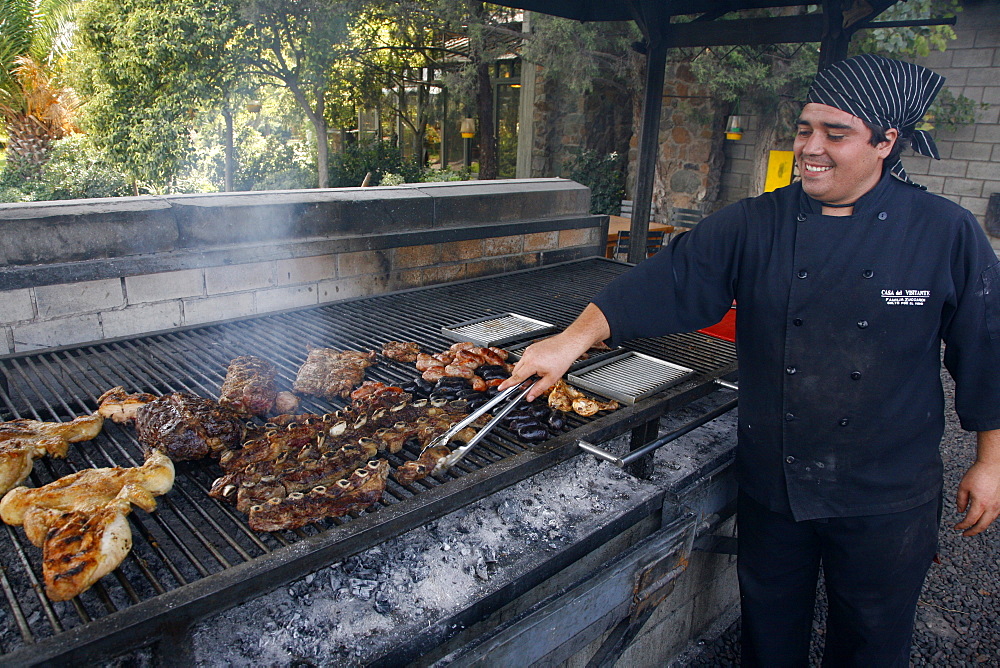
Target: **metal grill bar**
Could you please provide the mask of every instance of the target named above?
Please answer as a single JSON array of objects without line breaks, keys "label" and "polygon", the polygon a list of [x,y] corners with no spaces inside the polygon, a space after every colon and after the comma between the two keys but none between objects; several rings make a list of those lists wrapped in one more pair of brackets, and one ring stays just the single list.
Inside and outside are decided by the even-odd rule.
[{"label": "metal grill bar", "polygon": [[[682,400],[735,366],[734,346],[697,333],[634,342],[626,347],[694,369],[697,377],[689,384],[596,419],[569,416],[564,432],[540,446],[525,447],[501,428],[490,434],[469,456],[446,473],[403,486],[390,479],[383,501],[372,511],[322,521],[299,530],[260,534],[249,530],[244,515],[206,495],[219,470],[210,462],[179,463],[174,491],[158,499],[158,510],[150,515],[136,509],[128,518],[135,538],[132,552],[115,574],[68,603],[53,603],[44,596],[40,581],[40,550],[25,542],[22,530],[8,527],[0,535],[0,599],[13,623],[0,640],[4,663],[35,663],[72,655],[76,662],[100,657],[102,651],[118,651],[176,620],[189,620],[231,606],[250,595],[263,593],[334,559],[341,559],[471,503],[575,455],[577,438],[599,442],[657,417],[666,405]],[[231,359],[250,353],[274,362],[281,388],[289,390],[310,344],[341,349],[378,350],[388,340],[418,341],[427,352],[443,351],[453,342],[440,331],[443,325],[512,312],[565,327],[601,287],[627,267],[619,263],[593,259],[504,275],[357,299],[213,325],[179,329],[152,335],[0,358],[0,419],[66,420],[95,411],[97,396],[115,386],[158,394],[180,391],[216,398]],[[138,465],[144,458],[132,428],[108,422],[97,440],[71,446],[66,460],[37,460],[30,482],[37,486],[84,467]],[[418,376],[413,366],[385,361],[368,370],[367,377],[396,384]],[[302,401],[302,410],[325,412],[340,406],[309,397]],[[395,466],[419,454],[409,448],[388,458]]]}]

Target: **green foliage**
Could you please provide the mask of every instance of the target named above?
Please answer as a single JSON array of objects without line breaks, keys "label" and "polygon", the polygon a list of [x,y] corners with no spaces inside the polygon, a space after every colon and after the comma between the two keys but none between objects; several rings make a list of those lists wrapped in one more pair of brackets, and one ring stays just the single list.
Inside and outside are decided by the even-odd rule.
[{"label": "green foliage", "polygon": [[399,175],[406,182],[418,182],[422,180],[422,169],[418,162],[401,158],[398,148],[384,141],[367,141],[350,145],[332,159],[331,168],[330,187],[356,187],[361,185],[367,174],[371,174],[369,185],[378,186],[385,174]]},{"label": "green foliage", "polygon": [[[277,125],[263,123],[260,127],[243,122],[244,118],[237,118],[235,143],[236,153],[236,170],[233,176],[233,187],[235,191],[283,190],[315,188],[317,184],[314,156],[306,142],[294,139],[289,132]],[[171,191],[176,192],[216,192],[224,190],[224,173],[225,169],[224,148],[217,141],[221,130],[217,124],[206,126],[205,131],[194,135],[194,149],[182,167]]]},{"label": "green foliage", "polygon": [[181,0],[83,0],[78,15],[82,51],[77,72],[78,86],[89,97],[85,125],[109,157],[139,180],[163,185],[173,178],[190,149],[190,129],[198,110],[220,105],[236,73],[228,46],[236,29],[235,7],[227,0],[208,0],[196,4]]},{"label": "green foliage", "polygon": [[590,214],[619,214],[621,202],[625,195],[625,173],[626,161],[624,156],[615,152],[604,155],[588,150],[581,150],[565,166],[566,171],[571,179],[591,188],[591,201]]},{"label": "green foliage", "polygon": [[[932,50],[945,51],[948,42],[956,38],[953,28],[947,25],[925,26],[869,29],[860,31],[851,42],[851,54],[874,53],[888,57],[927,56]],[[878,17],[878,21],[901,21],[954,16],[962,10],[959,0],[909,0],[905,2],[897,2]]]},{"label": "green foliage", "polygon": [[463,168],[459,170],[454,170],[450,168],[444,168],[442,169],[425,169],[420,180],[423,182],[445,182],[466,181],[475,179],[474,173],[471,168]]},{"label": "green foliage", "polygon": [[56,143],[52,151],[51,159],[28,179],[23,172],[8,163],[0,174],[0,202],[20,202],[126,196],[134,193],[129,177],[104,160],[99,151],[85,135],[74,135]]},{"label": "green foliage", "polygon": [[592,92],[595,80],[614,81],[624,89],[641,90],[642,84],[638,62],[642,59],[631,47],[632,43],[643,39],[635,22],[581,22],[534,12],[531,18],[532,35],[521,51],[524,61],[544,66],[548,77],[558,81],[570,91],[579,95],[585,95]]},{"label": "green foliage", "polygon": [[936,126],[952,131],[975,122],[975,114],[977,110],[990,107],[985,103],[978,103],[963,95],[956,96],[947,88],[943,88],[938,95],[925,116],[929,126],[920,129],[931,129]]}]

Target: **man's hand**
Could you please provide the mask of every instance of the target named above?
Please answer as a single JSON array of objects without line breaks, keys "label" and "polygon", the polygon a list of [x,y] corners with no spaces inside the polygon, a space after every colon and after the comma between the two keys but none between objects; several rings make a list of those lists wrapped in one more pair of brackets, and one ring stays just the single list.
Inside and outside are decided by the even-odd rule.
[{"label": "man's hand", "polygon": [[959,512],[965,513],[965,517],[953,527],[957,530],[963,530],[963,536],[974,536],[985,530],[1000,514],[1000,429],[986,432],[979,432],[978,439],[977,460],[966,473],[959,485],[957,495],[957,505]]},{"label": "man's hand", "polygon": [[526,397],[527,401],[531,402],[558,381],[576,359],[598,341],[602,341],[610,336],[610,329],[604,315],[596,305],[590,303],[573,324],[561,333],[533,344],[527,348],[513,369],[511,377],[499,386],[499,391],[523,382],[534,375],[539,377]]}]

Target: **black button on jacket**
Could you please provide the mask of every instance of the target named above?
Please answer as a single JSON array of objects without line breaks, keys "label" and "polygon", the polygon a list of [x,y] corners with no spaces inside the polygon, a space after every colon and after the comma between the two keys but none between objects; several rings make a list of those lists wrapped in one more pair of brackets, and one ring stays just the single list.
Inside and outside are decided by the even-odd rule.
[{"label": "black button on jacket", "polygon": [[790,512],[797,520],[894,512],[912,508],[933,498],[942,487],[942,466],[938,450],[944,422],[940,369],[941,341],[945,342],[945,362],[956,383],[956,409],[964,429],[980,431],[1000,428],[1000,264],[977,220],[965,208],[887,176],[858,202],[851,217],[827,217],[797,184],[731,205],[710,216],[654,256],[613,281],[594,301],[610,322],[613,341],[700,329],[718,322],[736,299],[740,394],[737,476],[744,491],[773,510]]}]

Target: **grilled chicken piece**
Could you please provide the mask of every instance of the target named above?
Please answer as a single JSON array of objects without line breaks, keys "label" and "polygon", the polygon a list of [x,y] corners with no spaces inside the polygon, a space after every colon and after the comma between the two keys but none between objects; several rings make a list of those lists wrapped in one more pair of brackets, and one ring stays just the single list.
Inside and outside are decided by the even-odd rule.
[{"label": "grilled chicken piece", "polygon": [[46,595],[53,601],[69,600],[90,588],[100,578],[114,570],[126,557],[132,546],[131,530],[127,518],[133,505],[126,499],[115,499],[98,509],[88,512],[41,509],[34,515],[34,522],[39,525],[40,542],[32,541],[43,550],[43,573]]},{"label": "grilled chicken piece", "polygon": [[254,356],[248,355],[235,358],[230,363],[220,393],[219,403],[244,414],[263,416],[272,411],[278,393],[275,381],[276,369],[270,361]]},{"label": "grilled chicken piece", "polygon": [[154,451],[141,467],[117,467],[82,470],[36,489],[18,488],[11,491],[0,502],[0,518],[10,525],[23,524],[26,536],[35,545],[43,549],[43,574],[47,596],[52,600],[67,600],[85,591],[102,577],[116,568],[132,547],[131,531],[127,518],[134,504],[149,512],[156,509],[155,497],[167,493],[172,487],[174,479],[174,464],[164,453]]},{"label": "grilled chicken piece", "polygon": [[76,418],[69,422],[59,423],[20,419],[0,423],[0,495],[5,493],[25,480],[32,470],[34,459],[47,455],[60,458],[65,457],[69,444],[93,439],[99,434],[103,426],[104,418],[96,414]]},{"label": "grilled chicken piece", "polygon": [[375,363],[376,351],[365,352],[353,351],[339,351],[328,348],[315,348],[309,351],[307,358],[300,369],[292,389],[297,392],[321,397],[331,401],[337,397],[347,398],[353,388],[363,381],[365,369]]},{"label": "grilled chicken piece", "polygon": [[560,379],[548,390],[548,403],[550,408],[567,412],[571,411],[585,417],[592,416],[603,410],[614,410],[620,407],[619,402],[612,400],[602,402],[592,398]]},{"label": "grilled chicken piece", "polygon": [[121,386],[117,386],[102,394],[98,399],[99,406],[97,413],[104,418],[119,424],[125,423],[134,418],[137,410],[141,407],[157,398],[157,396],[149,393],[129,393]]},{"label": "grilled chicken piece", "polygon": [[340,480],[330,487],[316,486],[306,493],[296,492],[285,498],[272,498],[263,503],[249,508],[249,526],[256,531],[273,531],[298,528],[327,517],[338,517],[353,511],[361,511],[379,501],[384,491],[389,470],[388,462],[384,460],[369,461],[366,467],[355,470],[349,478]]},{"label": "grilled chicken piece", "polygon": [[107,504],[117,498],[123,498],[149,512],[156,509],[155,497],[169,492],[174,482],[174,464],[167,455],[158,451],[153,451],[141,467],[113,467],[81,470],[38,488],[17,487],[6,494],[0,502],[0,519],[10,525],[29,525],[25,518],[31,508],[44,508],[68,512],[90,512]]},{"label": "grilled chicken piece", "polygon": [[174,393],[157,398],[136,411],[137,438],[147,451],[159,450],[165,453],[174,461],[198,459],[208,456],[219,457],[225,450],[238,448],[243,439],[246,427],[239,413],[212,400],[184,393]]},{"label": "grilled chicken piece", "polygon": [[417,355],[421,352],[420,345],[414,342],[408,342],[391,341],[384,343],[382,352],[383,356],[393,360],[405,363],[412,363],[416,361]]}]

